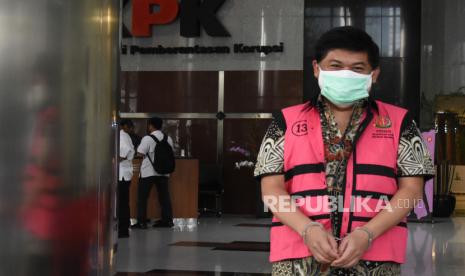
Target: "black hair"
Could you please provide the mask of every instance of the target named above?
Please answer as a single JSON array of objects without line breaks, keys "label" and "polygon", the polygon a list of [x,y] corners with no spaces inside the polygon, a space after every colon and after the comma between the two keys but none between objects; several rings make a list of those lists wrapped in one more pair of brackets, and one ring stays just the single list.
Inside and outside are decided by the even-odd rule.
[{"label": "black hair", "polygon": [[133,120],[127,119],[121,119],[119,125],[122,126],[134,127],[134,125],[132,121]]},{"label": "black hair", "polygon": [[343,49],[356,52],[366,52],[368,56],[369,62],[373,69],[377,68],[379,65],[379,46],[373,41],[372,37],[363,30],[350,26],[344,26],[331,29],[322,35],[315,45],[315,59],[319,62],[325,58],[329,51],[336,49]]},{"label": "black hair", "polygon": [[163,120],[161,118],[157,117],[153,117],[148,120],[148,125],[151,125],[158,130],[161,130],[163,126]]}]

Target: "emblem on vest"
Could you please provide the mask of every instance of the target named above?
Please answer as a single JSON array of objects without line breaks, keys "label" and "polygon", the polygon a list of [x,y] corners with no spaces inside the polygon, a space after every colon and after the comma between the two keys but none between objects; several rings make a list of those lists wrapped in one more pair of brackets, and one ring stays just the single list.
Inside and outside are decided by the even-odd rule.
[{"label": "emblem on vest", "polygon": [[392,126],[392,122],[388,116],[383,116],[379,115],[376,120],[375,125],[376,128],[380,128],[384,129],[389,128]]},{"label": "emblem on vest", "polygon": [[295,123],[294,124],[292,127],[292,133],[296,136],[301,136],[306,135],[308,131],[307,122],[306,120],[302,120]]},{"label": "emblem on vest", "polygon": [[392,122],[389,117],[385,116],[378,116],[375,121],[374,125],[376,128],[372,135],[372,138],[379,139],[394,139],[394,135],[391,128],[392,124]]}]

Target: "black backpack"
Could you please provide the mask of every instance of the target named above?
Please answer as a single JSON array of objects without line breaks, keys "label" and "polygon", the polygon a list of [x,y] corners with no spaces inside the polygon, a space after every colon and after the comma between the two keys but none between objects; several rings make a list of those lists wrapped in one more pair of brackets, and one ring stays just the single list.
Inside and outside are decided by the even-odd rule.
[{"label": "black backpack", "polygon": [[168,136],[164,134],[164,138],[160,141],[153,135],[149,135],[155,140],[156,144],[154,155],[154,160],[152,161],[149,154],[146,155],[153,166],[154,170],[159,174],[169,174],[175,172],[175,159],[173,150],[171,146],[168,142]]}]

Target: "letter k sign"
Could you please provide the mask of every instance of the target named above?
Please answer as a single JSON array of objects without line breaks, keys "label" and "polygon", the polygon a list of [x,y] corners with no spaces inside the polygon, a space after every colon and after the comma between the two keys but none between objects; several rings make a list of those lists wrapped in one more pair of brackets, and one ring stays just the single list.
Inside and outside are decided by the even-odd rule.
[{"label": "letter k sign", "polygon": [[201,24],[209,36],[218,37],[230,37],[229,33],[216,16],[216,14],[220,7],[224,4],[225,0],[204,0],[203,2],[200,0],[183,0],[181,3],[181,36],[186,37],[196,37],[200,36],[200,30]]}]

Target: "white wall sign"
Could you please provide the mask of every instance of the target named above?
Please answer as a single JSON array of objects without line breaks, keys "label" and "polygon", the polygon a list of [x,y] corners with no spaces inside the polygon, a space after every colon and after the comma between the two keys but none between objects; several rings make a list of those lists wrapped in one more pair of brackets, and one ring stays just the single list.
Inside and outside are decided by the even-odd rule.
[{"label": "white wall sign", "polygon": [[[304,0],[225,0],[214,14],[230,36],[210,36],[202,25],[199,37],[185,37],[186,30],[181,30],[181,25],[187,26],[182,11],[174,18],[167,23],[152,26],[150,35],[144,37],[138,36],[122,38],[121,57],[122,71],[199,71],[262,70],[303,70],[303,44]],[[132,2],[128,1],[123,10],[123,24],[132,33]],[[154,14],[161,11],[150,11]],[[160,2],[168,2],[171,0],[164,0]],[[221,0],[210,0],[220,2]]]}]

